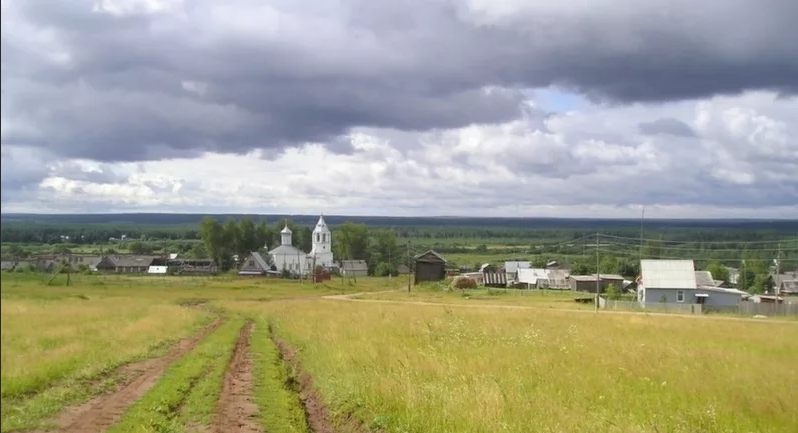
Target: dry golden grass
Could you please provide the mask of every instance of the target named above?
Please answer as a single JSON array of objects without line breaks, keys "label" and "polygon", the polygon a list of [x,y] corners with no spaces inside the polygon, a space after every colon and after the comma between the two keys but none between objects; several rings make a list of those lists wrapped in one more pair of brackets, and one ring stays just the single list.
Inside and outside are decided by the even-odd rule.
[{"label": "dry golden grass", "polygon": [[278,331],[300,349],[300,357],[338,413],[354,412],[374,426],[390,431],[422,432],[549,431],[654,432],[798,432],[798,369],[798,326],[793,322],[767,322],[603,313],[598,314],[540,309],[508,310],[327,301],[296,301],[275,303],[223,302],[226,308],[266,315],[277,321]]}]

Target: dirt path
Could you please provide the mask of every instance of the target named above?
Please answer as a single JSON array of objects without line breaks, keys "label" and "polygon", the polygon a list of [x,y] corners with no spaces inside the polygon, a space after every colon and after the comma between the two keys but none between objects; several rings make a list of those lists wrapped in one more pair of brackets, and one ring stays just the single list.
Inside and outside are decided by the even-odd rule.
[{"label": "dirt path", "polygon": [[304,371],[296,356],[296,350],[283,340],[279,338],[273,330],[270,333],[272,340],[279,350],[282,360],[292,366],[295,372],[297,382],[299,389],[299,397],[302,403],[307,423],[311,433],[336,433],[333,428],[328,410],[321,396],[315,388],[312,377]]},{"label": "dirt path", "polygon": [[163,357],[132,363],[121,367],[114,374],[128,377],[128,379],[119,384],[113,392],[99,396],[82,405],[66,409],[56,418],[55,422],[58,426],[58,431],[62,433],[101,433],[119,421],[127,408],[141,397],[156,384],[162,374],[171,363],[179,359],[193,348],[203,339],[214,331],[223,323],[225,319],[218,319],[201,332],[192,337],[181,340]]},{"label": "dirt path", "polygon": [[255,433],[262,432],[257,417],[257,405],[252,401],[253,379],[253,363],[249,353],[249,348],[253,326],[252,321],[247,321],[240,331],[234,352],[226,373],[218,403],[217,412],[214,418],[212,431],[216,433]]}]

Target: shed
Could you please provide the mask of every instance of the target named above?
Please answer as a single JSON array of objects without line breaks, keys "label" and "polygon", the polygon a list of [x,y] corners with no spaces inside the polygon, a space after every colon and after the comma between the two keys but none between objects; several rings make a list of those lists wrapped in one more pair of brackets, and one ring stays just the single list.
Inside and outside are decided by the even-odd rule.
[{"label": "shed", "polygon": [[243,276],[268,276],[277,272],[271,270],[271,267],[266,259],[258,252],[250,252],[249,256],[247,257],[239,268],[238,275]]},{"label": "shed", "polygon": [[397,266],[397,270],[398,274],[402,275],[406,275],[410,273],[410,269],[407,265],[403,264],[401,264]]},{"label": "shed", "polygon": [[546,269],[538,268],[531,268],[529,269],[519,269],[517,273],[517,281],[522,284],[527,288],[542,288],[547,285],[549,277]]},{"label": "shed", "polygon": [[[569,277],[569,284],[571,289],[575,291],[595,293],[596,291],[597,275],[573,275]],[[621,291],[623,287],[624,280],[622,276],[613,274],[600,274],[598,282],[600,293],[605,293],[610,284],[614,284],[617,289]]]},{"label": "shed", "polygon": [[168,266],[149,266],[147,273],[150,274],[157,274],[164,275],[168,273]]},{"label": "shed", "polygon": [[426,281],[440,281],[446,278],[446,260],[439,254],[433,250],[430,250],[420,255],[419,255],[414,258],[415,275],[415,283]]},{"label": "shed", "polygon": [[121,273],[147,273],[150,266],[154,260],[158,258],[158,256],[139,255],[109,255],[100,260],[96,267],[98,271]]},{"label": "shed", "polygon": [[488,287],[499,288],[507,288],[507,273],[501,272],[494,272],[492,273],[483,273],[484,286]]},{"label": "shed", "polygon": [[362,277],[368,275],[368,263],[364,260],[342,260],[341,262],[340,271],[343,276],[352,277]]}]

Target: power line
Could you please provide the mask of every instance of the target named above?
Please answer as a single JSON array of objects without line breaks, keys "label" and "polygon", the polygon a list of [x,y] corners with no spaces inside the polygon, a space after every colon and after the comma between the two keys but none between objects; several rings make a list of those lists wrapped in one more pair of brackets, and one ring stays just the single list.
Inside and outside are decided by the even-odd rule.
[{"label": "power line", "polygon": [[[749,260],[753,261],[757,260],[762,261],[767,261],[771,259],[767,258],[744,257],[744,256],[726,258],[720,257],[708,257],[690,258],[683,256],[666,256],[654,254],[657,259],[686,260],[697,260],[701,261],[705,260],[709,261],[728,262],[745,260]],[[616,251],[603,249],[599,248],[600,251],[608,255],[612,255],[628,257],[637,257],[639,252],[631,251]],[[798,258],[793,259],[781,259],[782,262],[798,263]]]},{"label": "power line", "polygon": [[[702,246],[692,247],[681,247],[659,246],[655,246],[656,249],[674,251],[696,251],[719,252],[727,252],[740,251],[740,248],[707,248]],[[797,241],[794,248],[757,248],[749,251],[762,252],[794,251],[798,252],[798,241]],[[602,245],[607,246],[619,246],[633,248],[637,248],[637,245],[630,243],[621,243],[603,242]]]},{"label": "power line", "polygon": [[775,245],[782,243],[798,242],[798,238],[790,238],[777,240],[763,241],[688,241],[668,240],[648,238],[619,236],[604,234],[600,234],[600,237],[632,241],[637,242],[643,241],[675,244],[694,243],[730,245],[734,244],[738,245],[743,244],[770,244]]}]

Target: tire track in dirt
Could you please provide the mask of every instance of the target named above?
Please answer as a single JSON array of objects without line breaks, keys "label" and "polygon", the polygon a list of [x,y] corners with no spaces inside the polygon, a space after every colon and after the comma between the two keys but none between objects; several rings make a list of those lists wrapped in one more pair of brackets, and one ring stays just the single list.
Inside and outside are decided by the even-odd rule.
[{"label": "tire track in dirt", "polygon": [[225,375],[216,413],[214,417],[212,431],[216,433],[257,433],[262,432],[257,418],[258,410],[252,396],[254,384],[253,361],[249,352],[252,331],[254,326],[252,320],[248,320],[239,332],[234,352]]},{"label": "tire track in dirt", "polygon": [[213,332],[227,320],[223,318],[218,318],[210,325],[196,335],[179,341],[167,354],[161,357],[128,364],[119,368],[115,374],[131,377],[118,385],[111,393],[98,396],[91,400],[81,405],[65,409],[54,421],[58,427],[57,431],[61,433],[101,433],[118,422],[122,417],[126,409],[141,397],[155,385],[168,366],[191,350],[202,340]]},{"label": "tire track in dirt", "polygon": [[294,373],[288,380],[294,383],[288,383],[289,388],[298,389],[298,395],[304,411],[306,420],[310,433],[335,433],[339,432],[358,433],[368,433],[372,432],[362,421],[349,414],[344,415],[338,420],[338,430],[333,422],[328,409],[321,395],[315,387],[312,376],[304,370],[297,356],[297,350],[278,336],[270,324],[269,329],[270,337],[278,349],[281,360],[289,365]]},{"label": "tire track in dirt", "polygon": [[292,367],[295,374],[291,379],[295,380],[299,390],[299,397],[302,404],[309,429],[311,433],[336,433],[333,428],[328,410],[321,396],[315,388],[312,377],[304,371],[296,356],[297,351],[286,342],[277,336],[273,328],[270,327],[270,335],[272,340],[277,347],[280,354],[281,359]]}]

